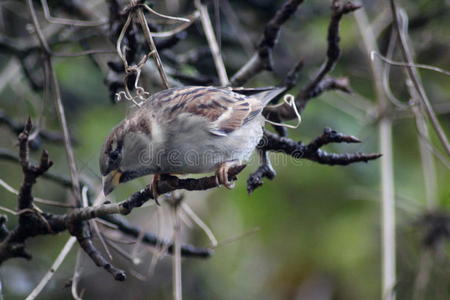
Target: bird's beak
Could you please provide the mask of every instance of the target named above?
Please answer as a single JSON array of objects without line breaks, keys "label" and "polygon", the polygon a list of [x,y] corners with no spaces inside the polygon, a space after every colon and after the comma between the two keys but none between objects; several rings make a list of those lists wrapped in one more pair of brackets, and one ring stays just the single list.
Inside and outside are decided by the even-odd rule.
[{"label": "bird's beak", "polygon": [[110,173],[103,177],[103,187],[104,195],[106,196],[112,192],[116,186],[120,183],[120,179],[122,175],[122,173],[121,172],[117,170],[114,170],[110,172]]}]

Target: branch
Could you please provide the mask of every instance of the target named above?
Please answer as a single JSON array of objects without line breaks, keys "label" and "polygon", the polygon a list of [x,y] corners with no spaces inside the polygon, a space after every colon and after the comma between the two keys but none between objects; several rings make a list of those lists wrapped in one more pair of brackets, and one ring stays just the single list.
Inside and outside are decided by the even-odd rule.
[{"label": "branch", "polygon": [[71,235],[76,237],[78,242],[80,246],[98,267],[102,267],[112,275],[114,279],[118,281],[122,281],[126,280],[126,275],[124,271],[115,267],[107,260],[103,256],[94,245],[92,241],[92,235],[89,223],[87,222],[75,221],[70,223],[69,231]]},{"label": "branch", "polygon": [[401,27],[399,16],[396,5],[394,0],[390,0],[391,11],[394,22],[394,26],[398,34],[400,47],[403,58],[407,65],[406,69],[408,77],[411,81],[423,106],[440,141],[448,155],[450,155],[450,143],[434,111],[430,101],[421,81],[421,79],[417,70],[413,59],[412,54],[405,36],[400,29]]},{"label": "branch", "polygon": [[[59,132],[43,130],[38,130],[37,134],[31,139],[29,139],[29,145],[32,150],[38,149],[41,145],[41,139],[45,141],[56,143],[60,143],[64,141],[63,135]],[[16,135],[20,134],[24,129],[25,125],[11,118],[2,110],[0,110],[0,125],[5,125],[12,132]],[[72,138],[71,138],[74,142],[76,141]]]},{"label": "branch", "polygon": [[317,74],[312,80],[300,93],[301,97],[299,98],[304,98],[311,94],[315,90],[317,86],[328,73],[333,70],[340,55],[340,51],[339,44],[340,40],[339,33],[339,27],[342,16],[351,12],[352,12],[361,7],[360,5],[354,4],[351,2],[346,2],[345,4],[341,4],[339,0],[334,0],[331,7],[332,11],[332,15],[328,29],[328,42],[327,57],[325,62],[322,66]]},{"label": "branch", "polygon": [[281,152],[289,155],[297,159],[306,159],[317,162],[321,164],[332,165],[348,165],[357,162],[366,162],[381,157],[381,154],[375,153],[371,154],[357,153],[345,153],[343,154],[331,153],[321,150],[321,147],[331,143],[360,143],[360,141],[355,137],[342,134],[328,128],[326,128],[321,136],[318,137],[310,143],[306,145],[301,142],[296,142],[288,138],[280,137],[273,133],[266,131],[264,133],[263,142],[258,146],[260,150]]},{"label": "branch", "polygon": [[269,158],[268,151],[260,150],[261,164],[257,170],[251,174],[250,175],[247,181],[247,190],[250,195],[256,188],[260,187],[263,183],[262,179],[267,178],[271,180],[276,176],[276,173],[272,166]]},{"label": "branch", "polygon": [[299,5],[303,3],[303,0],[288,0],[283,5],[276,13],[272,19],[268,22],[265,28],[264,33],[259,43],[256,51],[250,59],[231,79],[230,86],[241,86],[250,79],[263,70],[271,71],[273,68],[272,53],[281,29],[281,26],[295,13]]},{"label": "branch", "polygon": [[[139,228],[130,224],[125,218],[121,218],[117,215],[107,215],[101,218],[117,226],[117,230],[126,235],[134,238],[138,238],[141,233],[142,235],[142,229]],[[211,256],[213,252],[210,248],[200,248],[187,244],[183,244],[185,245],[181,245],[181,255],[187,257],[207,258]],[[173,254],[173,245],[169,241],[163,240],[151,233],[145,232],[142,237],[142,242],[148,245],[153,246],[161,246],[161,248],[167,249],[168,254]]]},{"label": "branch", "polygon": [[[122,219],[115,215],[103,215],[101,218],[117,226],[119,231],[124,234],[131,237],[137,238],[141,232],[141,229],[130,224],[126,219]],[[181,245],[182,256],[206,258],[212,255],[212,250],[205,248],[200,248],[189,245]],[[53,233],[61,232],[67,229],[65,218],[68,217],[65,215],[48,217],[47,218],[52,229]],[[144,233],[143,242],[151,246],[163,245],[168,248],[168,253],[172,254],[172,245],[167,243],[169,241],[162,240],[153,234],[148,232]],[[69,188],[72,186],[70,179],[62,175],[48,172],[44,173],[41,177],[50,180],[64,187]],[[19,163],[19,158],[8,150],[0,149],[0,159]],[[152,192],[145,193],[142,191],[138,191],[128,199],[140,199],[140,201],[145,201],[150,199],[154,196]],[[2,240],[1,227],[1,218],[0,221],[0,241]],[[90,186],[87,182],[81,181],[82,185]],[[150,195],[148,199],[146,195]],[[158,188],[159,191],[162,188]]]},{"label": "branch", "polygon": [[19,156],[20,162],[22,166],[22,170],[24,175],[24,179],[21,188],[19,192],[18,201],[18,208],[21,210],[25,209],[32,208],[33,197],[31,193],[32,187],[35,183],[37,178],[44,173],[52,166],[53,162],[48,160],[48,154],[46,150],[43,151],[41,157],[39,165],[30,164],[29,160],[29,156],[28,139],[32,128],[31,119],[29,118],[22,133],[20,133],[18,138],[19,142]]},{"label": "branch", "polygon": [[[65,187],[72,187],[72,182],[71,184],[70,178],[67,177],[59,174],[52,173],[47,171],[47,172],[41,175],[41,177],[52,181]],[[12,152],[8,150],[0,148],[0,160],[3,160],[12,162],[20,164],[20,159]],[[84,185],[89,185],[87,182],[83,181],[80,182]],[[31,147],[30,143],[29,141],[29,146]]]},{"label": "branch", "polygon": [[194,0],[195,6],[200,13],[200,18],[204,33],[207,39],[208,44],[210,48],[211,53],[218,75],[220,82],[221,86],[226,86],[229,82],[228,77],[221,53],[221,50],[217,41],[213,26],[212,26],[207,7],[206,5],[201,3],[201,0]]},{"label": "branch", "polygon": [[321,164],[332,165],[347,165],[358,162],[367,162],[383,156],[377,153],[368,154],[362,153],[345,153],[343,154],[331,153],[321,150],[322,147],[331,143],[360,143],[361,141],[355,137],[342,134],[328,128],[325,128],[323,134],[306,145],[301,142],[296,142],[291,139],[277,135],[268,131],[264,131],[264,135],[257,147],[261,154],[261,165],[255,172],[250,175],[247,181],[247,189],[248,193],[252,193],[256,188],[260,187],[263,183],[262,179],[265,177],[271,180],[275,177],[276,173],[271,164],[267,153],[271,151],[284,153],[298,159],[307,159]]},{"label": "branch", "polygon": [[19,159],[24,176],[18,197],[18,201],[19,219],[18,224],[14,230],[7,232],[5,224],[6,220],[2,219],[2,235],[5,237],[0,245],[0,263],[12,257],[19,257],[31,259],[31,255],[25,250],[25,240],[30,236],[34,236],[42,232],[49,232],[49,226],[42,221],[43,217],[39,212],[35,212],[33,204],[32,187],[36,183],[36,179],[46,172],[53,164],[48,158],[48,154],[44,149],[39,164],[33,164],[29,162],[28,140],[31,130],[31,120],[28,119],[23,132],[18,136],[19,144]]},{"label": "branch", "polygon": [[125,280],[124,272],[115,268],[103,258],[101,254],[92,244],[90,229],[87,222],[73,221],[63,216],[58,216],[41,212],[35,208],[33,204],[32,187],[36,183],[36,179],[42,175],[52,166],[52,162],[48,158],[48,153],[44,150],[41,156],[40,163],[36,165],[29,163],[29,138],[32,127],[31,121],[29,118],[23,131],[19,136],[19,159],[24,177],[23,182],[18,195],[18,206],[19,220],[18,224],[14,230],[10,232],[0,245],[0,263],[10,258],[17,257],[22,257],[27,259],[31,259],[31,255],[25,251],[25,241],[30,237],[40,235],[60,232],[67,229],[72,235],[76,237],[80,245],[98,266],[102,266],[113,275],[116,280]]},{"label": "branch", "polygon": [[[79,208],[62,215],[44,213],[34,207],[33,203],[32,188],[38,177],[42,176],[51,167],[52,163],[48,158],[47,152],[43,151],[39,165],[29,163],[29,137],[32,127],[29,119],[24,130],[19,136],[19,159],[24,175],[23,182],[18,195],[18,207],[19,221],[17,226],[10,232],[5,225],[7,220],[4,216],[0,216],[0,264],[11,258],[18,257],[31,259],[31,255],[25,250],[25,241],[29,238],[34,236],[59,233],[67,230],[71,235],[75,237],[83,250],[89,255],[96,265],[103,268],[113,275],[116,280],[122,281],[126,279],[125,272],[116,268],[109,262],[102,255],[95,247],[92,241],[92,234],[87,220],[97,217],[101,217],[117,225],[120,231],[128,235],[138,237],[140,230],[109,214],[119,213],[128,214],[133,208],[141,206],[144,202],[153,197],[154,193],[148,188],[142,190],[134,194],[128,199],[118,204],[108,204],[97,207],[87,207]],[[160,182],[157,188],[159,193],[165,193],[176,189],[183,188],[188,190],[213,188],[218,186],[214,176],[197,179],[179,179],[173,176],[165,178],[165,182]],[[213,252],[209,249],[199,249],[189,245],[181,245],[181,253],[186,256],[209,257]],[[161,244],[169,246],[169,253],[173,253],[173,245],[161,240],[150,234],[144,234],[144,242],[152,245]],[[238,172],[244,168],[240,166],[230,171],[229,179],[233,179]]]},{"label": "branch", "polygon": [[[101,206],[81,208],[73,210],[67,217],[73,220],[80,221],[87,220],[112,214],[121,214],[126,215],[130,213],[134,208],[142,206],[144,203],[153,198],[154,193],[150,185],[146,187],[136,192],[127,199],[117,203],[109,203]],[[189,191],[195,191],[206,190],[218,187],[219,185],[216,179],[216,176],[211,176],[195,179],[191,178],[181,179],[175,176],[167,175],[162,177],[162,180],[158,182],[156,194],[163,194],[182,189]],[[242,171],[246,165],[230,168],[228,175],[229,181],[236,180],[236,175]]]},{"label": "branch", "polygon": [[[350,92],[348,81],[346,78],[326,78],[327,74],[332,71],[338,60],[340,55],[339,40],[340,42],[339,31],[339,27],[342,16],[358,9],[361,6],[348,2],[341,4],[339,0],[334,0],[331,7],[332,11],[331,19],[328,28],[328,35],[327,39],[328,43],[327,56],[325,61],[313,79],[301,90],[297,96],[296,101],[297,110],[301,113],[309,100],[318,96],[324,91],[333,90],[340,90],[344,92]],[[284,104],[274,107],[267,107],[264,111],[264,115],[269,117],[269,119],[288,120],[296,118],[296,114],[289,104]]]}]

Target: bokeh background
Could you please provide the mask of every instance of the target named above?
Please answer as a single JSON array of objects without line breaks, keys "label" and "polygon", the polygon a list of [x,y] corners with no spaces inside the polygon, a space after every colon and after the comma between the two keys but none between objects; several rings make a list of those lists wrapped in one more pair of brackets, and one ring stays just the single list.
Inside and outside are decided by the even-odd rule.
[{"label": "bokeh background", "polygon": [[[189,299],[381,299],[381,242],[379,161],[340,167],[325,166],[304,160],[295,161],[280,154],[272,154],[277,176],[250,195],[246,193],[246,177],[258,166],[254,158],[241,175],[234,190],[219,189],[186,194],[186,202],[212,230],[220,243],[210,259],[183,259],[183,296]],[[288,130],[291,138],[307,142],[320,135],[325,127],[359,137],[363,143],[354,145],[329,145],[325,150],[336,152],[378,152],[378,138],[376,102],[368,58],[354,14],[344,16],[341,26],[342,57],[331,75],[349,77],[354,94],[328,92],[311,101],[302,115],[303,122],[299,128]],[[79,171],[99,187],[98,155],[105,136],[126,113],[129,103],[112,104],[104,75],[89,57],[57,58],[55,64],[71,131],[77,142],[75,150]],[[424,229],[416,222],[427,211],[416,126],[411,114],[392,107],[397,228],[397,299],[412,299],[423,246]],[[273,73],[262,73],[245,85],[253,87],[277,84],[300,57],[304,58],[305,65],[299,76],[299,84],[294,93],[313,75],[325,59],[327,26],[330,18],[330,1],[306,1],[282,29],[274,54],[275,69]],[[114,263],[128,271],[127,282],[116,282],[103,270],[96,268],[88,258],[83,257],[80,288],[85,299],[172,299],[171,257],[160,258],[152,275],[149,270],[154,251],[143,246],[139,251],[142,262],[135,266],[112,249]],[[233,74],[249,57],[258,41],[265,24],[284,1],[234,0],[227,5],[220,3],[220,18],[214,22],[221,35],[221,46],[228,73]],[[410,39],[418,62],[450,69],[450,2],[445,0],[396,1],[408,13]],[[0,110],[18,121],[24,121],[29,114],[35,122],[44,115],[43,123],[47,129],[59,130],[51,99],[44,99],[30,87],[16,58],[0,50]],[[23,299],[34,287],[48,269],[67,239],[68,234],[31,238],[28,243],[33,260],[10,259],[0,269],[1,291],[5,299]],[[0,35],[23,41],[29,38],[30,19],[24,1],[1,1],[0,6]],[[424,85],[448,135],[450,131],[450,77],[435,72],[420,71]],[[449,247],[448,243],[434,256],[425,299],[450,299],[450,280]],[[172,223],[169,207],[164,206],[136,209],[127,218],[133,223],[170,239]],[[77,251],[73,250],[39,299],[68,299]],[[379,47],[384,54],[391,28],[388,1],[362,1],[372,25],[380,30]],[[166,53],[162,52],[162,60],[170,66],[169,56],[196,51],[207,46],[200,24],[187,29],[187,36]],[[435,159],[438,209],[445,212],[450,208],[450,171],[439,159]],[[51,182],[42,179],[35,185],[34,196],[64,202],[70,196],[67,191]],[[19,166],[0,160],[0,178],[15,188],[20,186],[22,175]],[[184,15],[194,9],[191,1],[171,1],[154,3],[159,12]],[[200,228],[191,224],[183,224],[183,241],[200,246],[210,246],[209,240]],[[214,78],[215,72],[211,57],[207,52],[195,66],[184,66],[182,71]],[[62,144],[44,144],[55,164],[52,171],[68,175]],[[402,68],[392,68],[391,86],[399,100],[409,101]],[[149,182],[148,177],[120,186],[110,198],[120,201]],[[0,124],[0,147],[17,151],[15,134]],[[16,196],[0,188],[0,206],[15,208]],[[87,6],[97,4],[97,14],[107,16],[107,8],[102,1],[86,1]],[[56,48],[65,51],[79,51],[85,44],[74,43]],[[56,1],[50,2],[54,14],[64,16]],[[135,245],[117,244],[131,254]],[[95,45],[95,38],[87,34],[86,45]],[[240,30],[232,26],[234,16],[239,21]],[[211,3],[210,15],[217,16],[217,11]],[[11,227],[17,217],[8,214]],[[63,212],[61,208],[49,208],[50,211]],[[432,144],[439,145],[432,132]]]}]

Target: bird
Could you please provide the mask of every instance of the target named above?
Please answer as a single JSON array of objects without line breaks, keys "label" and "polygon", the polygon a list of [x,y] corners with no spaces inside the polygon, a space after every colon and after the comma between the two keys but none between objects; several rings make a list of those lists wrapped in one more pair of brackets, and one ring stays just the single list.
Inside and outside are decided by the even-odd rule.
[{"label": "bird", "polygon": [[145,175],[154,175],[151,185],[155,200],[157,197],[157,184],[163,174],[197,174],[215,172],[218,184],[232,189],[233,185],[228,179],[228,171],[231,167],[241,165],[249,159],[263,135],[264,118],[261,113],[265,106],[284,91],[285,87],[255,88],[236,88],[200,86],[186,86],[163,90],[154,94],[140,106],[129,112],[125,119],[112,129],[102,147],[99,160],[100,170],[103,177],[103,191],[105,196],[111,193],[117,185]]}]

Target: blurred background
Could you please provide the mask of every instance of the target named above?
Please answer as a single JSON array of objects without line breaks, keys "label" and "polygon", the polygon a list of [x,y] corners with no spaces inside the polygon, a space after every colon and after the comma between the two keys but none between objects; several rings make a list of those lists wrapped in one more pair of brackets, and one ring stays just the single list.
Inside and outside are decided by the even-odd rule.
[{"label": "blurred background", "polygon": [[[205,192],[185,193],[185,202],[210,228],[220,243],[210,259],[182,258],[183,297],[187,299],[381,299],[381,271],[380,160],[346,166],[326,166],[305,160],[296,161],[281,154],[271,154],[277,175],[273,181],[265,180],[264,185],[248,196],[246,189],[246,177],[258,167],[256,156],[241,175],[234,190],[220,188]],[[422,299],[450,299],[450,282],[449,243],[444,241],[431,249],[423,243],[430,229],[421,222],[428,209],[416,122],[410,108],[403,107],[410,101],[403,68],[391,67],[390,84],[393,92],[403,105],[389,104],[393,128],[393,162],[396,209],[397,299],[413,299],[425,259],[430,262]],[[361,144],[331,145],[324,149],[331,152],[379,152],[377,101],[368,53],[354,13],[343,17],[340,30],[342,55],[331,76],[349,78],[353,93],[327,92],[312,100],[302,114],[303,122],[298,129],[289,129],[289,138],[308,142],[320,135],[325,127],[360,138]],[[71,133],[75,140],[75,152],[78,168],[83,177],[100,189],[101,180],[98,165],[98,155],[105,136],[126,114],[129,102],[111,103],[112,88],[107,73],[99,61],[118,59],[112,54],[90,57],[56,58],[54,62]],[[116,234],[116,246],[140,259],[140,264],[134,264],[114,249],[110,249],[114,264],[128,272],[127,282],[117,282],[82,253],[79,263],[81,278],[77,288],[83,299],[172,299],[171,256],[159,257],[154,249],[143,245],[137,249],[132,240]],[[326,58],[327,30],[330,19],[330,1],[306,1],[283,27],[274,52],[274,71],[262,73],[247,83],[248,88],[279,84],[299,58],[304,58],[304,66],[299,75],[299,84],[291,91],[294,95],[316,72]],[[232,75],[250,58],[268,21],[284,1],[229,0],[208,3],[216,34],[220,32],[220,44],[228,74]],[[43,88],[33,87],[26,78],[21,63],[42,86],[42,60],[37,54],[25,62],[0,45],[0,113],[18,122],[24,122],[28,116],[47,130],[60,131],[53,104]],[[450,70],[450,2],[446,0],[420,0],[416,1],[396,1],[408,17],[409,39],[417,62]],[[37,284],[57,256],[68,237],[67,233],[54,236],[42,236],[30,239],[27,244],[33,260],[10,259],[0,267],[1,291],[5,299],[24,299]],[[174,46],[161,51],[162,60],[170,75],[179,72],[218,84],[213,62],[200,23],[196,22],[182,34]],[[48,23],[42,17],[40,1],[35,2],[42,25],[55,42],[53,48],[58,51],[73,52],[91,48],[114,49],[114,45],[89,28],[81,29]],[[25,2],[3,0],[0,4],[0,41],[7,39],[22,47],[33,38],[29,12]],[[448,136],[450,132],[450,77],[437,72],[421,70],[423,85]],[[442,149],[435,134],[431,129],[429,141],[440,155],[434,156],[434,209],[446,216],[450,207],[450,186],[449,157]],[[169,206],[136,208],[127,218],[132,223],[168,239],[172,237],[173,219]],[[392,28],[390,7],[387,1],[362,1],[363,9],[374,32],[382,55],[386,53]],[[67,299],[71,297],[70,285],[77,256],[76,247],[41,294],[39,299]],[[95,12],[99,18],[107,19],[109,1],[65,1],[49,1],[52,16],[75,18],[66,7],[73,2]],[[70,196],[67,190],[45,179],[40,179],[34,188],[34,196],[64,202]],[[196,9],[191,1],[169,0],[153,2],[155,10],[169,15],[184,16]],[[51,171],[69,175],[62,143],[43,142],[35,148],[46,148],[55,164]],[[196,224],[182,221],[182,241],[206,248],[212,243]],[[0,178],[16,189],[20,188],[22,173],[18,165],[0,159]],[[150,182],[150,177],[146,177],[120,186],[109,199],[119,202]],[[17,153],[16,135],[3,120],[0,124],[0,147]],[[0,206],[15,209],[17,196],[0,187]],[[146,86],[152,93],[162,88],[147,78]],[[10,228],[16,223],[16,216],[8,215]],[[62,213],[65,209],[49,207],[48,211]],[[398,49],[392,59],[402,60]],[[174,57],[186,59],[175,64]],[[114,230],[103,228],[113,237]],[[69,38],[71,43],[56,43]],[[31,153],[36,160],[40,151]],[[444,229],[450,230],[444,217]]]}]

